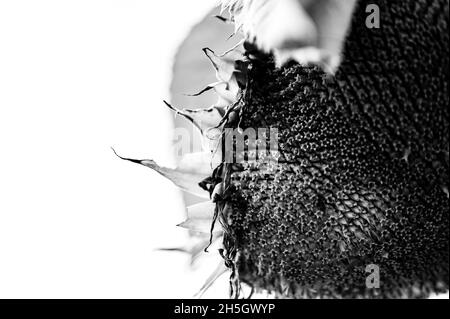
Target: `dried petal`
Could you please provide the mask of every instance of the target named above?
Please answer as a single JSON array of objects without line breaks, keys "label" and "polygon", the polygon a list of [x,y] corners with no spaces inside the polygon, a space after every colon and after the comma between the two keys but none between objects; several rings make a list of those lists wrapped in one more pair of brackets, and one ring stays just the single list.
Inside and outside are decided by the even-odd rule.
[{"label": "dried petal", "polygon": [[[148,167],[164,176],[181,189],[192,194],[202,198],[209,198],[209,194],[199,186],[199,181],[201,181],[210,175],[213,170],[205,168],[205,163],[192,163],[184,165],[180,168],[174,169],[160,166],[154,161],[149,159],[139,160],[121,157],[113,149],[114,153],[121,159],[133,162]],[[186,163],[188,161],[181,161]]]},{"label": "dried petal", "polygon": [[[198,260],[202,257],[208,257],[212,254],[205,254],[204,249],[209,245],[210,239],[209,233],[206,237],[206,235],[202,233],[196,236],[192,235],[189,240],[188,244],[184,246],[178,247],[169,247],[156,249],[159,251],[174,252],[179,252],[189,254],[191,258],[190,261],[190,265],[193,266],[196,262]],[[213,239],[213,244],[217,244],[218,247],[222,247],[223,237],[222,233],[215,233]]]},{"label": "dried petal", "polygon": [[175,108],[166,101],[163,102],[172,110],[178,114],[180,114],[190,121],[199,129],[202,134],[206,129],[218,126],[224,115],[226,111],[221,107],[215,106],[205,109],[179,109]]},{"label": "dried petal", "polygon": [[233,75],[230,81],[230,83],[218,81],[208,85],[200,91],[194,94],[190,94],[189,96],[197,96],[202,94],[213,89],[219,96],[219,101],[215,107],[220,107],[222,108],[229,105],[237,100],[237,96],[239,88],[237,82],[236,77]]},{"label": "dried petal", "polygon": [[221,275],[225,273],[229,270],[225,265],[223,261],[224,260],[221,260],[216,268],[207,279],[203,286],[200,289],[195,295],[195,297],[201,298],[202,296],[212,285]]},{"label": "dried petal", "polygon": [[204,52],[211,62],[216,72],[216,76],[219,81],[225,82],[229,82],[235,70],[234,64],[234,60],[223,59],[223,58],[216,55],[211,49],[207,48],[203,48],[203,52]]},{"label": "dried petal", "polygon": [[195,204],[187,207],[187,214],[188,218],[193,219],[209,219],[211,222],[213,217],[216,204],[211,201],[207,201],[201,203]]},{"label": "dried petal", "polygon": [[[190,206],[187,209],[187,213],[188,217],[185,221],[177,225],[177,226],[181,227],[197,232],[205,233],[209,234],[211,231],[211,227],[213,222],[214,216],[215,204],[210,201]],[[212,232],[217,233],[222,231],[216,223]]]}]

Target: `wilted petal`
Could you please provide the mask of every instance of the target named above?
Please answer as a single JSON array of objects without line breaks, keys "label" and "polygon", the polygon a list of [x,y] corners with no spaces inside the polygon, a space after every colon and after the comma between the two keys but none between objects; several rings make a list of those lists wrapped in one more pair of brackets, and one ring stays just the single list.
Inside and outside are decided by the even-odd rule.
[{"label": "wilted petal", "polygon": [[196,297],[201,298],[204,293],[211,287],[218,278],[229,270],[225,265],[223,261],[224,260],[221,260],[216,268],[207,279],[203,286],[200,289],[195,295]]},{"label": "wilted petal", "polygon": [[[214,221],[214,214],[216,205],[211,201],[201,203],[190,206],[187,209],[187,219],[183,222],[176,226],[179,226],[188,229],[192,231],[210,234],[211,232],[212,225]],[[217,233],[222,231],[219,224],[215,223],[213,233]]]},{"label": "wilted petal", "polygon": [[200,167],[203,169],[197,169],[195,165],[190,166],[183,169],[173,169],[161,166],[158,165],[155,161],[147,159],[141,160],[126,158],[119,156],[113,148],[114,152],[119,158],[148,167],[155,171],[159,173],[171,181],[177,186],[181,189],[187,192],[202,198],[209,198],[209,194],[205,191],[199,186],[199,182],[209,176],[212,169],[209,170],[204,168],[204,166]]},{"label": "wilted petal", "polygon": [[219,107],[223,108],[229,105],[237,100],[238,86],[237,81],[233,75],[229,83],[225,82],[215,82],[208,85],[200,91],[194,94],[190,94],[189,96],[197,96],[202,94],[208,91],[213,90],[219,95],[219,101],[215,107]]},{"label": "wilted petal", "polygon": [[220,135],[216,133],[221,130],[216,128],[221,124],[225,111],[224,107],[217,105],[207,109],[196,109],[192,110],[186,109],[179,110],[170,105],[168,102],[164,101],[169,108],[178,114],[180,114],[190,121],[200,132],[202,139],[202,149],[212,155],[216,158],[220,158],[221,154],[220,143]]},{"label": "wilted petal", "polygon": [[[157,249],[158,251],[175,252],[180,252],[184,253],[189,254],[191,258],[190,262],[191,266],[198,260],[202,257],[209,257],[212,255],[205,253],[204,249],[209,245],[210,239],[209,234],[201,234],[204,235],[199,238],[199,236],[191,236],[187,245],[180,247],[173,247],[161,248]],[[218,247],[222,247],[223,235],[220,233],[215,233],[212,240],[213,244],[217,243]]]},{"label": "wilted petal", "polygon": [[225,23],[230,23],[232,22],[228,19],[220,15],[214,15],[214,17],[221,21]]},{"label": "wilted petal", "polygon": [[213,89],[218,89],[216,88],[220,86],[222,87],[226,87],[227,85],[227,83],[222,81],[218,81],[213,83],[212,83],[208,85],[204,88],[198,92],[193,94],[188,94],[188,96],[198,96],[204,93]]},{"label": "wilted petal", "polygon": [[234,60],[230,59],[225,59],[216,55],[212,50],[208,48],[204,48],[203,50],[204,52],[211,62],[216,72],[216,76],[219,81],[225,82],[229,82],[232,76],[234,71],[235,71]]},{"label": "wilted petal", "polygon": [[[228,60],[235,61],[242,58],[243,56],[242,52],[240,50],[236,50],[244,44],[245,40],[245,38],[239,41],[233,46],[218,56],[221,57],[227,56],[228,58]],[[230,58],[230,55],[234,55],[232,56]]]},{"label": "wilted petal", "polygon": [[209,108],[205,109],[178,109],[169,104],[168,102],[164,101],[165,104],[172,110],[178,114],[180,114],[194,124],[200,131],[202,133],[209,128],[218,126],[224,115],[225,111],[223,107],[213,106]]},{"label": "wilted petal", "polygon": [[187,214],[188,218],[193,219],[209,219],[211,222],[213,219],[214,212],[215,210],[216,204],[211,201],[207,201],[201,203],[195,204],[187,207]]},{"label": "wilted petal", "polygon": [[[184,221],[178,224],[177,226],[187,229],[191,231],[203,233],[207,234],[211,233],[212,218],[210,219],[189,219],[189,218]],[[222,232],[219,225],[216,223],[214,226],[213,233],[218,233]]]}]

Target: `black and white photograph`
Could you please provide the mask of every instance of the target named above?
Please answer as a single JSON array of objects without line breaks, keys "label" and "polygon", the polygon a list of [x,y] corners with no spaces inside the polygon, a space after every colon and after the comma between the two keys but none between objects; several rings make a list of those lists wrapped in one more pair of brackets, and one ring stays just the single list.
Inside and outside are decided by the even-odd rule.
[{"label": "black and white photograph", "polygon": [[326,307],[326,299],[449,299],[449,0],[76,0],[0,0],[0,299],[7,300],[133,300],[166,302],[159,318],[212,318],[224,314],[241,319],[253,314],[269,319],[283,311],[284,299],[299,307],[312,298]]}]

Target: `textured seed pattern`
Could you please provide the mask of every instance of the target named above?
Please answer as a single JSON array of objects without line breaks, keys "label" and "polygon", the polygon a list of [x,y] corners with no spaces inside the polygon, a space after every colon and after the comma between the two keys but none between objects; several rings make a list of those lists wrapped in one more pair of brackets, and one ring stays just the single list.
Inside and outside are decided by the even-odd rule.
[{"label": "textured seed pattern", "polygon": [[[233,263],[239,280],[259,289],[264,289],[288,297],[426,297],[430,292],[448,289],[449,255],[449,213],[448,182],[449,176],[448,23],[448,0],[414,1],[359,1],[345,47],[343,62],[333,79],[328,79],[318,67],[303,67],[294,63],[275,70],[271,57],[253,60],[248,85],[241,103],[240,128],[278,127],[281,156],[277,164],[247,164],[240,171],[226,170],[227,191],[221,204],[222,223],[226,229],[225,242],[227,264]],[[369,2],[378,4],[381,11],[381,29],[368,29],[365,25],[365,7]],[[380,289],[366,289],[366,267],[369,263],[380,266]]]}]

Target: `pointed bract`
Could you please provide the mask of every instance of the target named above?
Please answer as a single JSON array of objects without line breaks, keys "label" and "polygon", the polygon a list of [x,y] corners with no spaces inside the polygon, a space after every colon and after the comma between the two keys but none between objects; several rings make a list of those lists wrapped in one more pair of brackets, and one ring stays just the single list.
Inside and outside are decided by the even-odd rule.
[{"label": "pointed bract", "polygon": [[233,103],[237,100],[237,95],[239,89],[235,74],[233,75],[229,83],[225,82],[218,81],[208,85],[204,88],[198,92],[194,94],[190,94],[189,96],[198,96],[208,91],[213,90],[219,95],[219,102],[214,106],[222,109],[227,106]]},{"label": "pointed bract", "polygon": [[[239,48],[244,44],[245,40],[245,38],[239,41],[233,46],[227,50],[221,54],[217,56],[220,57],[228,56],[229,61],[230,59],[233,61],[240,59],[244,56],[242,52],[239,50],[237,49]],[[228,55],[230,55],[233,54],[232,58]]]},{"label": "pointed bract", "polygon": [[204,284],[200,289],[195,295],[195,297],[200,298],[201,298],[204,293],[211,287],[218,278],[229,270],[225,265],[223,261],[224,260],[221,260],[216,268],[207,279]]},{"label": "pointed bract", "polygon": [[[156,251],[173,252],[179,252],[184,253],[190,255],[190,265],[193,266],[197,261],[203,257],[211,257],[213,254],[207,254],[204,250],[209,244],[210,238],[209,233],[205,234],[201,233],[196,235],[191,235],[186,245],[177,247],[170,247],[160,248]],[[221,233],[217,233],[212,237],[213,245],[217,246],[217,249],[223,247],[223,237]]]},{"label": "pointed bract", "polygon": [[[211,233],[211,227],[212,221],[207,219],[189,219],[189,218],[184,221],[178,224],[177,226],[187,229],[191,231],[209,234]],[[222,231],[219,226],[219,225],[215,224],[214,226],[213,233],[221,233]]]},{"label": "pointed bract", "polygon": [[186,109],[179,110],[170,105],[168,102],[164,101],[169,108],[178,114],[180,114],[190,121],[200,132],[202,139],[202,149],[212,155],[216,158],[220,158],[221,154],[220,141],[220,134],[213,134],[217,127],[221,124],[225,111],[224,107],[216,106],[206,109],[196,109],[192,110]]},{"label": "pointed bract", "polygon": [[191,122],[203,133],[206,129],[218,126],[223,117],[225,113],[224,108],[216,106],[211,107],[206,109],[178,109],[169,104],[166,100],[164,103],[172,110],[178,114],[180,114]]},{"label": "pointed bract", "polygon": [[129,158],[125,158],[118,155],[113,148],[114,152],[119,158],[148,167],[162,175],[168,179],[181,189],[187,192],[202,198],[209,198],[209,194],[205,191],[199,186],[199,182],[209,176],[209,170],[204,169],[200,170],[196,169],[193,164],[193,166],[180,169],[173,169],[165,167],[159,165],[154,161],[149,159],[139,160]]},{"label": "pointed bract", "polygon": [[[194,231],[209,234],[211,231],[212,224],[214,221],[214,213],[216,205],[213,202],[209,201],[207,202],[201,203],[190,206],[187,209],[187,219],[178,225],[177,226],[185,228]],[[222,231],[217,222],[214,226],[213,233],[218,233]]]},{"label": "pointed bract", "polygon": [[220,86],[225,87],[227,86],[227,84],[226,82],[218,81],[213,83],[212,83],[208,85],[204,88],[198,92],[193,94],[188,94],[188,96],[198,96],[204,93],[213,89],[215,89]]},{"label": "pointed bract", "polygon": [[207,48],[203,48],[203,51],[207,57],[208,57],[212,64],[216,72],[216,76],[219,81],[225,82],[229,82],[235,69],[233,60],[228,60],[218,56],[211,49]]},{"label": "pointed bract", "polygon": [[212,221],[216,205],[216,204],[211,201],[206,201],[204,202],[192,205],[187,207],[187,214],[188,218],[195,219],[208,219]]}]

